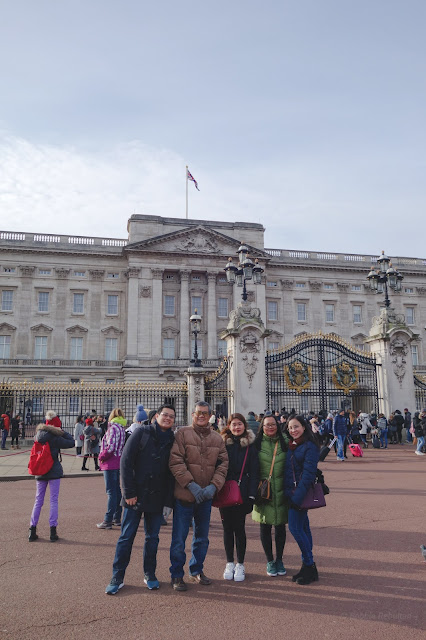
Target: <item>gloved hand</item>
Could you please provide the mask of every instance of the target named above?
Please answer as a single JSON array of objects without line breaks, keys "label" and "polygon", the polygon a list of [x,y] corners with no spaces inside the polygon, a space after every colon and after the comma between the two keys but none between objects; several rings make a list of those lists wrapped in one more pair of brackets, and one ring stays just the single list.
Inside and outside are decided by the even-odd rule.
[{"label": "gloved hand", "polygon": [[197,504],[199,504],[203,502],[205,498],[203,496],[203,490],[198,484],[193,481],[189,483],[187,487],[190,491],[194,497]]},{"label": "gloved hand", "polygon": [[208,500],[212,500],[216,492],[216,488],[214,484],[210,484],[202,490],[203,492],[203,500],[207,501]]},{"label": "gloved hand", "polygon": [[172,511],[172,508],[168,507],[164,506],[166,507],[163,507],[163,516],[166,520],[169,517]]}]

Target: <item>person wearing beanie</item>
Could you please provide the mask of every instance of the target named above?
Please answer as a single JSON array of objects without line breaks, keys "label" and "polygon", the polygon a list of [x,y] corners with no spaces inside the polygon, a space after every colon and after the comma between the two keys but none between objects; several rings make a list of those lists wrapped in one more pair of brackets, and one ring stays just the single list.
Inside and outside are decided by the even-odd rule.
[{"label": "person wearing beanie", "polygon": [[62,425],[61,420],[53,410],[50,410],[46,412],[46,416],[45,417],[46,421],[45,424],[54,426],[61,429]]},{"label": "person wearing beanie", "polygon": [[107,497],[108,495],[107,509],[103,521],[97,525],[97,529],[112,529],[113,525],[117,526],[121,526],[121,516],[122,510],[121,506],[120,471],[120,463],[122,453],[126,439],[125,429],[127,422],[120,408],[114,408],[109,417],[107,431],[101,443],[101,448],[99,456],[100,467],[103,472]]},{"label": "person wearing beanie", "polygon": [[98,463],[98,457],[100,450],[100,437],[102,432],[101,428],[94,426],[93,418],[86,418],[83,433],[85,437],[84,442],[83,453],[84,457],[83,461],[82,470],[88,471],[86,464],[90,456],[93,456],[95,466],[95,470],[100,470]]},{"label": "person wearing beanie", "polygon": [[[60,480],[63,476],[63,469],[59,457],[59,453],[60,449],[65,449],[74,447],[74,438],[59,427],[50,424],[39,424],[36,429],[36,434],[34,440],[42,445],[48,443],[53,461],[53,465],[47,473],[41,476],[36,476],[36,493],[35,500],[31,516],[28,540],[31,542],[37,540],[38,536],[36,531],[48,484],[50,492],[50,512],[49,516],[50,534],[50,541],[54,542],[59,539],[57,534],[58,514],[58,503],[60,484]],[[53,411],[47,413],[53,413],[49,420],[55,419],[56,415]]]},{"label": "person wearing beanie", "polygon": [[144,422],[148,420],[148,416],[142,404],[141,404],[137,406],[137,409],[135,417],[135,422],[143,423]]},{"label": "person wearing beanie", "polygon": [[[145,422],[151,423],[145,410],[144,409],[143,405],[138,405],[136,412],[134,416],[132,424],[126,429],[126,441],[130,436],[136,428],[142,426]],[[151,411],[149,415],[153,414],[155,416],[157,412],[156,410]]]}]

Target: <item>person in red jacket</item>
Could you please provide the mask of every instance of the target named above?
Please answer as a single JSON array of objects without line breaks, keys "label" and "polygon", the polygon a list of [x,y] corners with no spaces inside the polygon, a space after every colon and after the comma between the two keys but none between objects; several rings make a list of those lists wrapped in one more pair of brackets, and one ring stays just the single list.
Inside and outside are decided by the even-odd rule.
[{"label": "person in red jacket", "polygon": [[2,450],[6,450],[6,439],[9,433],[10,423],[10,419],[9,412],[6,412],[1,415],[2,421],[2,429],[1,448]]}]

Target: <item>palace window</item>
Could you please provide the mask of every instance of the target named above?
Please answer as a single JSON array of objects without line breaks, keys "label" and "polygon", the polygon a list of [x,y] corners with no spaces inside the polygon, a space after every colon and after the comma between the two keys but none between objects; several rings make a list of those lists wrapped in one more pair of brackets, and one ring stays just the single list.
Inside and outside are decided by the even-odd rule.
[{"label": "palace window", "polygon": [[174,359],[175,357],[175,339],[173,338],[163,338],[163,358],[166,359]]},{"label": "palace window", "polygon": [[83,337],[72,337],[70,341],[70,360],[82,360],[83,356]]},{"label": "palace window", "polygon": [[227,318],[228,316],[228,298],[218,298],[218,312],[217,310],[218,317],[223,318]]},{"label": "palace window", "polygon": [[267,303],[268,319],[270,321],[274,321],[278,320],[278,302],[274,301],[268,301]]},{"label": "palace window", "polygon": [[0,335],[0,358],[10,358],[10,354],[11,336],[9,335]]},{"label": "palace window", "polygon": [[118,295],[108,295],[107,302],[107,314],[110,315],[118,315]]},{"label": "palace window", "polygon": [[407,325],[414,325],[415,323],[415,311],[414,307],[406,307],[405,310],[405,316]]},{"label": "palace window", "polygon": [[84,294],[82,293],[74,293],[73,296],[73,313],[79,314],[83,314],[84,312]]},{"label": "palace window", "polygon": [[362,323],[362,309],[361,305],[353,305],[352,309],[353,313],[353,322],[356,323]]},{"label": "palace window", "polygon": [[335,318],[335,309],[334,304],[326,304],[325,307],[325,316],[326,322],[334,322]]},{"label": "palace window", "polygon": [[12,311],[13,309],[13,291],[11,290],[2,290],[1,295],[1,310],[4,311]]},{"label": "palace window", "polygon": [[118,361],[118,338],[106,338],[105,343],[105,360],[112,361]]},{"label": "palace window", "polygon": [[227,355],[227,344],[226,340],[223,340],[219,339],[218,342],[218,357],[223,357]]},{"label": "palace window", "polygon": [[202,316],[202,300],[201,296],[192,296],[191,299],[191,314],[195,314],[195,310],[197,309],[198,314]]},{"label": "palace window", "polygon": [[175,314],[175,296],[169,295],[165,295],[164,300],[164,315],[169,316],[174,316]]},{"label": "palace window", "polygon": [[41,312],[48,312],[49,310],[49,292],[39,292],[38,295],[38,311]]},{"label": "palace window", "polygon": [[34,358],[37,359],[47,359],[47,336],[36,336],[35,339],[35,343]]},{"label": "palace window", "polygon": [[418,353],[418,346],[416,345],[411,345],[412,361],[413,366],[418,366],[419,362]]},{"label": "palace window", "polygon": [[305,322],[307,318],[306,304],[304,303],[298,303],[297,306],[297,318],[298,322]]}]

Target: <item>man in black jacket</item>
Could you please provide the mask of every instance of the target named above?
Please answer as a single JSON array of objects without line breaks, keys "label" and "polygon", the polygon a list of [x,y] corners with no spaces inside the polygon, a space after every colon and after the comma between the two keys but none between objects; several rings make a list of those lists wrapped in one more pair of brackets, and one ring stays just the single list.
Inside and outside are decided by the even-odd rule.
[{"label": "man in black jacket", "polygon": [[170,405],[163,405],[158,409],[154,423],[137,427],[126,442],[121,459],[120,470],[124,510],[123,514],[121,532],[117,545],[113,566],[113,577],[106,589],[107,595],[114,595],[124,585],[124,575],[130,559],[133,544],[142,515],[144,515],[145,539],[143,554],[144,582],[149,589],[158,589],[160,585],[155,575],[157,550],[159,541],[159,533],[163,518],[164,507],[172,508],[173,504],[174,479],[169,469],[169,457],[174,438],[172,427],[175,421],[175,408]]}]

